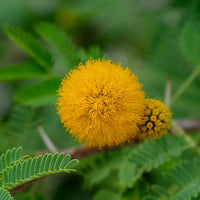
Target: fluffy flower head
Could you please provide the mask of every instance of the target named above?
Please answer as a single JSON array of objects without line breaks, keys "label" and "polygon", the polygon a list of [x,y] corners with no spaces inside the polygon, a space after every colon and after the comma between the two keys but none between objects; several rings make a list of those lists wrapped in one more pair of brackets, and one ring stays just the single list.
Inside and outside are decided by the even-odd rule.
[{"label": "fluffy flower head", "polygon": [[97,147],[117,145],[121,144],[129,140],[132,135],[138,133],[139,129],[137,124],[141,123],[145,105],[145,94],[141,89],[142,85],[138,81],[137,77],[127,68],[124,69],[120,64],[116,64],[109,60],[104,59],[102,60],[89,60],[84,64],[80,63],[78,67],[74,69],[64,78],[58,91],[57,107],[58,113],[64,126],[69,132],[73,136],[81,142],[90,147]]},{"label": "fluffy flower head", "polygon": [[171,113],[169,110],[161,101],[153,99],[147,99],[146,102],[146,106],[142,123],[139,124],[140,130],[140,132],[139,137],[142,139],[155,139],[160,137],[164,135],[170,129],[171,119]]}]

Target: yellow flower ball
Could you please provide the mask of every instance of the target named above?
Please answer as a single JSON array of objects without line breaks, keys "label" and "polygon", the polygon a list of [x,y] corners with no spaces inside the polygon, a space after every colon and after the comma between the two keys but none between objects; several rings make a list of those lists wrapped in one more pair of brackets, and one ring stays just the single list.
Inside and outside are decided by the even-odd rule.
[{"label": "yellow flower ball", "polygon": [[141,90],[142,86],[135,75],[131,71],[129,68],[123,68],[120,63],[116,64],[109,60],[103,59],[99,60],[89,60],[84,64],[80,63],[76,69],[71,70],[69,74],[64,78],[58,91],[59,96],[56,103],[59,116],[60,114],[61,121],[72,136],[76,138],[80,142],[84,142],[85,145],[91,147],[116,146],[128,141],[133,135],[138,134],[139,129],[137,124],[142,122],[142,118],[145,107],[145,93]]},{"label": "yellow flower ball", "polygon": [[139,123],[140,131],[139,138],[144,139],[154,139],[158,138],[162,136],[169,131],[171,122],[171,114],[168,108],[160,101],[153,99],[147,99],[146,102],[146,107],[145,109],[142,123]]}]

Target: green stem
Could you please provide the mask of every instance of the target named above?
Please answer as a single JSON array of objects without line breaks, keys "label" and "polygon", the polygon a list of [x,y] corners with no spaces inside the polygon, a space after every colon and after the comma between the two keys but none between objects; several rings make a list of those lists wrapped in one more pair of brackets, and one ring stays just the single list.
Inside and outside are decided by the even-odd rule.
[{"label": "green stem", "polygon": [[195,69],[185,81],[178,89],[174,96],[173,95],[172,100],[170,106],[172,106],[175,102],[182,94],[188,87],[197,76],[199,75],[200,71],[200,67],[196,67]]},{"label": "green stem", "polygon": [[172,121],[172,127],[177,134],[183,136],[188,144],[189,144],[189,146],[194,148],[198,153],[200,156],[200,150],[196,142],[190,135],[186,134],[186,133],[179,125]]}]

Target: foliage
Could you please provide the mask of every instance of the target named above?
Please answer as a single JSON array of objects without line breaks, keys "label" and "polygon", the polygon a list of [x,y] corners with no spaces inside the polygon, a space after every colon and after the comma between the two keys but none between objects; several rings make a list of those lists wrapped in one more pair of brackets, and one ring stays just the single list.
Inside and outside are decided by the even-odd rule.
[{"label": "foliage", "polygon": [[40,123],[42,122],[42,113],[44,113],[44,108],[43,111],[38,109],[31,108],[27,107],[29,106],[15,105],[12,110],[10,118],[6,125],[6,129],[5,127],[7,133],[18,134],[28,134],[30,130]]},{"label": "foliage", "polygon": [[31,86],[27,86],[27,87],[20,90],[15,94],[15,98],[18,102],[23,104],[25,105],[29,105],[34,107],[38,107],[44,105],[50,104],[56,100],[56,91],[58,88],[60,84],[60,79],[58,78],[51,78],[49,79],[45,79],[45,80],[38,83],[32,84]]},{"label": "foliage", "polygon": [[[29,86],[23,88],[16,92],[15,98],[17,102],[27,105],[38,107],[42,105],[51,104],[55,102],[56,96],[56,92],[60,84],[60,78],[59,76],[68,71],[74,66],[77,65],[80,59],[76,50],[75,46],[72,42],[70,38],[62,31],[55,26],[51,24],[47,23],[41,23],[36,26],[36,30],[41,36],[45,41],[49,47],[47,48],[51,53],[47,53],[46,46],[43,47],[37,39],[31,34],[17,28],[7,26],[4,28],[7,35],[23,49],[28,55],[34,59],[35,63],[24,63],[10,66],[2,67],[0,70],[1,73],[0,78],[1,81],[12,81],[18,79],[28,79],[38,77],[42,78],[40,82],[34,83]],[[93,47],[89,49],[90,57],[95,57],[93,58],[101,57],[101,52],[99,48]],[[87,56],[87,53],[83,53],[82,58],[84,61]],[[63,69],[58,68],[62,65]],[[54,58],[53,61],[55,63],[52,63],[52,58]],[[53,70],[51,68],[54,66]]]},{"label": "foliage", "polygon": [[36,156],[32,157],[28,156],[21,157],[22,147],[14,148],[1,155],[0,160],[0,194],[1,200],[14,199],[10,195],[8,191],[12,190],[19,186],[31,181],[38,179],[51,174],[61,173],[66,172],[75,171],[72,167],[77,166],[78,160],[74,159],[70,161],[71,156],[69,154],[65,155],[62,153],[56,153],[52,155],[51,153],[47,153],[42,156]]},{"label": "foliage", "polygon": [[[63,2],[59,1],[51,1],[47,4],[42,1],[10,1],[2,0],[0,4],[0,24],[5,23],[9,24],[0,30],[0,82],[0,94],[0,153],[10,148],[10,150],[0,156],[0,199],[13,199],[8,190],[12,190],[22,184],[51,174],[71,171],[76,161],[68,162],[69,157],[62,154],[46,154],[42,156],[32,156],[46,147],[45,147],[36,129],[37,125],[42,125],[54,143],[61,149],[79,146],[65,132],[60,123],[54,104],[58,88],[61,80],[73,67],[78,65],[79,61],[84,62],[89,59],[106,57],[131,68],[143,84],[147,96],[153,98],[164,99],[164,92],[167,78],[172,78],[172,96],[179,94],[178,98],[171,108],[173,118],[199,118],[200,100],[199,86],[200,82],[199,73],[199,52],[200,32],[199,28],[200,4],[197,0],[141,1],[108,1],[104,0]],[[199,189],[200,182],[199,153],[200,132],[195,132],[193,136],[189,131],[188,135],[192,137],[168,135],[155,141],[144,141],[139,144],[118,148],[114,150],[81,159],[77,175],[50,177],[21,192],[14,196],[16,200],[21,199],[62,199],[64,193],[66,199],[125,200],[159,200],[177,199],[190,200],[200,200]],[[176,91],[191,74],[187,89]],[[11,148],[19,145],[23,146],[25,152],[31,156],[22,156],[22,148]],[[41,19],[48,21],[38,23]],[[65,160],[69,165],[64,166]]]},{"label": "foliage", "polygon": [[22,151],[22,147],[18,147],[20,148],[15,149],[17,148],[13,148],[12,150],[9,150],[5,153],[7,154],[2,154],[0,157],[0,172],[3,173],[3,171],[8,169],[9,168],[18,161],[20,160],[21,155]]},{"label": "foliage", "polygon": [[184,26],[183,31],[180,38],[180,42],[181,44],[182,50],[186,57],[189,61],[195,63],[193,64],[199,65],[200,63],[199,57],[200,49],[199,45],[200,41],[199,29],[196,29],[194,24],[189,23]]},{"label": "foliage", "polygon": [[33,36],[29,33],[27,33],[19,29],[6,26],[4,29],[5,29],[5,31],[11,39],[17,43],[26,53],[30,56],[39,64],[45,68],[49,69],[52,65],[51,59],[51,55],[44,49],[34,36]]},{"label": "foliage", "polygon": [[166,176],[166,181],[169,185],[169,187],[168,188],[164,188],[158,185],[156,185],[152,186],[153,191],[160,197],[155,198],[158,199],[167,199],[165,198],[176,200],[182,199],[184,200],[188,200],[192,198],[193,197],[197,197],[199,192],[200,182],[200,175],[199,160],[193,160],[186,162],[181,162],[183,163],[177,165],[168,172]]},{"label": "foliage", "polygon": [[13,198],[8,191],[0,187],[0,199],[5,200],[13,200]]},{"label": "foliage", "polygon": [[[85,177],[85,187],[94,188],[102,187],[106,190],[110,190],[119,196],[120,193],[123,197],[127,190],[134,190],[138,185],[143,178],[144,174],[148,173],[150,177],[153,170],[158,170],[159,172],[159,168],[163,168],[162,173],[168,173],[168,168],[169,162],[173,163],[173,159],[178,158],[180,163],[184,162],[185,157],[180,158],[182,154],[191,147],[183,137],[176,137],[167,135],[163,137],[154,141],[146,141],[140,144],[135,147],[127,147],[118,151],[107,153],[103,155],[97,155],[90,159],[86,159],[81,162],[79,166],[81,170]],[[183,174],[187,174],[184,168],[180,173],[176,173],[175,179],[179,180],[179,178],[184,179]],[[195,159],[199,159],[199,155],[194,152],[190,155],[190,158]],[[193,173],[188,181],[192,179],[198,180],[196,172]],[[169,172],[169,175],[171,182],[167,184],[169,187],[174,185],[174,182],[172,181],[172,177]],[[191,197],[194,195],[188,191],[185,195]],[[141,198],[146,195],[143,192],[141,197],[138,193],[138,199],[142,199]],[[97,192],[97,197],[102,193]],[[200,142],[199,137],[195,140]],[[185,180],[181,183],[184,184]],[[136,195],[135,193],[130,195]]]},{"label": "foliage", "polygon": [[67,37],[64,32],[63,32],[56,27],[50,24],[44,23],[40,23],[36,28],[36,30],[47,43],[49,46],[49,50],[51,51],[54,58],[55,65],[60,66],[61,66],[66,70],[64,71],[66,74],[67,70],[68,70],[73,68],[79,61],[79,60],[75,47],[70,38]]},{"label": "foliage", "polygon": [[3,67],[0,68],[0,81],[7,81],[21,79],[28,79],[33,78],[40,77],[45,75],[45,73],[44,69],[37,65],[37,64],[29,62],[30,63],[26,63],[15,65],[14,65]]}]

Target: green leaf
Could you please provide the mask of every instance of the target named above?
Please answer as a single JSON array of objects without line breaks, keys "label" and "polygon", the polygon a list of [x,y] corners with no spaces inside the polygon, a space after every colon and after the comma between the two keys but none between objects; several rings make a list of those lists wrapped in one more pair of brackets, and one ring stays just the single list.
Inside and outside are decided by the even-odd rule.
[{"label": "green leaf", "polygon": [[164,196],[167,198],[171,197],[170,196],[168,192],[162,187],[161,187],[158,185],[153,185],[152,188],[155,193],[159,195]]},{"label": "green leaf", "polygon": [[53,104],[55,101],[57,97],[56,92],[58,90],[61,80],[60,78],[50,78],[52,79],[47,79],[43,81],[24,88],[16,92],[15,97],[15,99],[16,101],[25,105],[36,107],[48,104]]},{"label": "green leaf", "polygon": [[69,169],[75,166],[79,163],[79,160],[75,159],[71,160],[70,162],[66,164],[64,168],[67,169]]},{"label": "green leaf", "polygon": [[123,158],[119,152],[107,152],[104,154],[99,154],[92,156],[88,158],[82,159],[79,166],[85,178],[84,186],[87,187],[91,188],[92,186],[96,185],[105,180],[109,176],[111,172],[115,170],[116,166],[118,167],[122,166],[119,163]]},{"label": "green leaf", "polygon": [[80,57],[82,62],[86,62],[87,60],[91,58],[92,59],[101,59],[103,56],[103,54],[99,46],[90,46],[88,50],[89,51],[82,49],[79,51],[79,55]]},{"label": "green leaf", "polygon": [[43,47],[35,37],[29,33],[27,33],[24,31],[17,28],[9,27],[10,26],[5,26],[4,29],[8,36],[15,42],[31,57],[39,64],[46,69],[50,69],[52,67],[52,63],[51,56]]},{"label": "green leaf", "polygon": [[147,196],[142,199],[146,200],[159,200],[159,198],[151,196]]},{"label": "green leaf", "polygon": [[179,189],[179,190],[172,194],[171,195],[171,199],[174,200],[180,200],[178,199],[185,200],[189,200],[193,197],[196,197],[199,192],[200,184],[200,161],[198,160],[199,161],[187,162],[181,164],[174,168],[176,169],[171,170],[169,174],[166,175],[171,182],[172,185],[176,184]]},{"label": "green leaf", "polygon": [[119,195],[116,193],[115,193],[112,191],[105,189],[103,189],[98,192],[97,193],[94,197],[94,200],[119,200]]},{"label": "green leaf", "polygon": [[200,63],[200,30],[199,25],[194,26],[196,25],[195,24],[187,23],[184,27],[182,32],[180,36],[180,42],[181,48],[184,54],[188,60],[189,61],[197,65],[199,65]]},{"label": "green leaf", "polygon": [[44,169],[45,165],[46,161],[48,157],[48,154],[45,154],[42,159],[39,167],[39,172],[41,173],[44,171],[42,170],[46,170]]},{"label": "green leaf", "polygon": [[119,170],[119,178],[121,181],[125,186],[132,187],[134,182],[143,174],[143,169],[141,168],[139,168],[131,162],[124,162]]},{"label": "green leaf", "polygon": [[[64,153],[61,153],[57,158],[54,166],[54,170],[58,170],[61,163],[64,157]],[[71,162],[72,162],[72,161],[71,160]],[[75,165],[74,164],[74,166],[75,166]],[[72,165],[72,167],[73,167],[73,166]]]},{"label": "green leaf", "polygon": [[54,166],[58,157],[59,153],[58,155],[58,152],[54,154],[50,162],[48,170],[50,171],[54,170]]},{"label": "green leaf", "polygon": [[64,159],[62,161],[59,167],[64,168],[68,162],[71,158],[71,155],[69,154],[67,155],[66,155]]},{"label": "green leaf", "polygon": [[157,192],[158,197],[163,197],[164,194],[167,199],[174,200],[189,200],[193,198],[191,197],[197,197],[198,193],[199,193],[200,183],[200,161],[198,160],[189,160],[191,161],[182,162],[177,165],[173,168],[166,174],[165,173],[166,182],[162,184],[167,185],[168,185],[168,188],[163,188],[160,186],[154,186],[153,190]]},{"label": "green leaf", "polygon": [[[168,134],[164,136],[163,137],[156,140],[148,140],[140,144],[136,150],[136,152],[135,150],[131,156],[130,154],[130,161],[140,167],[143,167],[145,170],[150,171],[160,165],[164,162],[170,159],[172,156],[175,157],[179,156],[183,151],[187,149],[189,145],[185,140],[183,137],[175,137]],[[156,147],[156,148],[153,147],[157,146]]]},{"label": "green leaf", "polygon": [[6,170],[4,170],[3,177],[2,179],[4,188],[10,190],[23,184],[32,180],[34,180],[48,175],[65,172],[74,171],[76,171],[75,170],[71,168],[74,167],[77,163],[78,165],[78,160],[71,160],[67,166],[68,167],[64,167],[60,164],[67,161],[69,157],[69,155],[64,155],[63,153],[59,154],[57,153],[53,155],[49,153],[50,154],[45,154],[43,157],[40,155],[17,163]]},{"label": "green leaf", "polygon": [[135,187],[130,188],[126,188],[125,191],[124,190],[121,196],[121,199],[124,200],[143,200],[144,195],[146,195],[149,191],[149,185],[145,180],[141,179],[133,186]]},{"label": "green leaf", "polygon": [[6,130],[6,132],[14,134],[27,134],[32,130],[30,129],[35,128],[36,125],[41,123],[42,121],[44,112],[43,111],[40,107],[40,109],[34,109],[36,108],[20,105],[14,105],[14,106],[12,109],[10,117],[7,123]]},{"label": "green leaf", "polygon": [[98,170],[99,171],[94,171],[94,172],[88,181],[87,186],[88,184],[88,188],[89,187],[95,186],[94,185],[99,183],[104,180],[108,177],[112,169],[110,166],[105,166],[105,167]]},{"label": "green leaf", "polygon": [[45,76],[46,74],[45,70],[40,66],[38,64],[32,63],[24,63],[22,64],[12,65],[10,66],[0,67],[0,81],[8,81],[22,79],[26,79],[38,77]]},{"label": "green leaf", "polygon": [[1,154],[0,159],[0,173],[3,173],[3,171],[14,165],[14,164],[20,160],[21,155],[22,151],[22,147],[17,147],[19,148],[14,148],[10,150],[9,150],[5,153]]},{"label": "green leaf", "polygon": [[8,191],[0,187],[0,200],[15,200],[13,198]]},{"label": "green leaf", "polygon": [[[44,163],[43,170],[48,171],[49,169],[50,164],[52,159],[52,154],[49,154],[47,158],[46,157],[46,162]],[[62,166],[61,168],[63,168]],[[68,161],[69,161],[69,160],[68,159]]]},{"label": "green leaf", "polygon": [[146,171],[148,172],[164,163],[165,162],[171,159],[171,157],[176,157],[181,155],[181,153],[189,147],[189,145],[185,140],[183,137],[176,137],[168,135],[163,136],[163,137],[156,140],[147,140],[137,146],[134,151],[130,154],[122,167],[119,171],[119,177],[122,182],[125,186],[132,187],[136,180],[141,177],[144,172]]},{"label": "green leaf", "polygon": [[52,53],[55,61],[55,65],[59,68],[59,67],[63,67],[64,68],[60,70],[65,70],[64,73],[68,72],[71,69],[76,65],[77,65],[80,59],[79,58],[77,54],[76,49],[70,38],[61,30],[57,27],[51,24],[47,23],[39,23],[41,24],[37,25],[36,30],[46,42],[48,44],[49,48],[49,49]]}]

